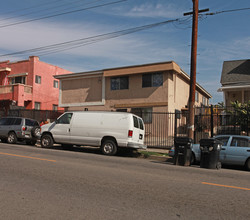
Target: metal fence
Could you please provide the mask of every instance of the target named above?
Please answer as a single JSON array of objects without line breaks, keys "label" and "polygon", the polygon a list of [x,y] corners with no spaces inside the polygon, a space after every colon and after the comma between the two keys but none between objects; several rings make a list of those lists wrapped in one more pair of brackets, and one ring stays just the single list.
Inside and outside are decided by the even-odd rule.
[{"label": "metal fence", "polygon": [[53,121],[61,115],[64,111],[59,111],[41,110],[37,110],[19,109],[11,109],[7,112],[2,110],[2,112],[0,109],[0,117],[7,116],[24,117],[34,119],[38,121],[39,122],[44,121],[48,121],[52,122]]},{"label": "metal fence", "polygon": [[[221,134],[227,134],[250,135],[250,109],[243,110],[240,109],[236,110],[231,107],[221,108],[211,106],[209,107],[195,108],[195,120],[194,143],[199,143],[200,138],[206,138]],[[139,113],[133,112],[143,118],[145,123],[145,143],[148,147],[157,148],[171,148],[174,144],[174,137],[179,136],[186,136],[187,134],[188,111],[181,112],[177,111],[174,113],[150,112],[145,113],[137,112]],[[53,121],[61,115],[63,111],[34,110],[18,109],[13,109],[8,111],[7,115],[12,116],[26,117],[35,119],[38,121],[46,120]],[[0,110],[0,117],[5,116],[6,112]]]}]

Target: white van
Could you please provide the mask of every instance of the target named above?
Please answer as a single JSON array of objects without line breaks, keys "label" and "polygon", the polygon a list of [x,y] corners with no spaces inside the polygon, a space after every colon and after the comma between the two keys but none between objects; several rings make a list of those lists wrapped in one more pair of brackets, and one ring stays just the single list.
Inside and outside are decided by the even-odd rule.
[{"label": "white van", "polygon": [[82,145],[89,146],[100,146],[104,155],[115,155],[117,151],[118,147],[135,148],[135,149],[142,148],[147,148],[144,144],[144,124],[142,119],[134,114],[123,112],[101,112],[86,111],[82,112],[67,112],[60,116],[55,122],[41,126],[41,147],[51,147],[54,143],[58,143],[64,146]]}]

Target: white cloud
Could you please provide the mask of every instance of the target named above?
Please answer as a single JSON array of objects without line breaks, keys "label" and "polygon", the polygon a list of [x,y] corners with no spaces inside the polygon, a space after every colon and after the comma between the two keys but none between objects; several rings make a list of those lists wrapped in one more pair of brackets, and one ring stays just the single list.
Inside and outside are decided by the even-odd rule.
[{"label": "white cloud", "polygon": [[148,3],[150,2],[135,6],[126,13],[124,13],[125,16],[134,17],[138,17],[165,18],[176,18],[182,16],[182,10],[176,4],[168,3],[154,3],[156,4],[150,3]]}]

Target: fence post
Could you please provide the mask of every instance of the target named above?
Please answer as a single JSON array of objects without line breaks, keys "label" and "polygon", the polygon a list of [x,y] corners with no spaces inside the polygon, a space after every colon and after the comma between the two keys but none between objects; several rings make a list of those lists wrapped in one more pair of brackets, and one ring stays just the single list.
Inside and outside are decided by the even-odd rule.
[{"label": "fence post", "polygon": [[248,137],[249,135],[249,116],[250,118],[249,109],[249,104],[247,107],[247,127],[246,125],[247,129],[246,127],[247,130],[246,130]]},{"label": "fence post", "polygon": [[211,124],[210,126],[212,127],[210,127],[211,131],[211,137],[212,137],[215,135],[213,134],[214,126],[213,120],[214,122],[213,117],[213,105],[211,105],[211,118],[210,116]]}]

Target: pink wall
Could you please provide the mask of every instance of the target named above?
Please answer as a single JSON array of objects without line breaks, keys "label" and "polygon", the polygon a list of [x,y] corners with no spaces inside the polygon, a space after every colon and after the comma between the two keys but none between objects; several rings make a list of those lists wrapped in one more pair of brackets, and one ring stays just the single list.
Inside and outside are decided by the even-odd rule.
[{"label": "pink wall", "polygon": [[[43,62],[39,61],[39,57],[33,56],[28,58],[30,59],[12,63],[8,61],[2,62],[0,64],[0,69],[8,67],[12,70],[8,73],[8,76],[15,74],[19,74],[28,73],[26,77],[26,85],[32,86],[32,90],[31,94],[25,93],[23,86],[15,86],[12,97],[16,102],[17,100],[18,106],[24,106],[29,109],[31,108],[34,109],[35,107],[35,102],[41,102],[41,110],[52,110],[54,105],[58,105],[59,97],[59,88],[54,88],[53,83],[55,79],[53,76],[56,75],[60,75],[68,73],[72,73],[71,72],[50,64]],[[0,72],[0,84],[4,86],[4,78],[5,72]],[[35,83],[35,79],[36,75],[41,76],[41,84]],[[25,106],[25,101],[30,101],[30,103]],[[7,79],[11,80],[10,78]],[[1,99],[2,94],[0,98]]]}]

